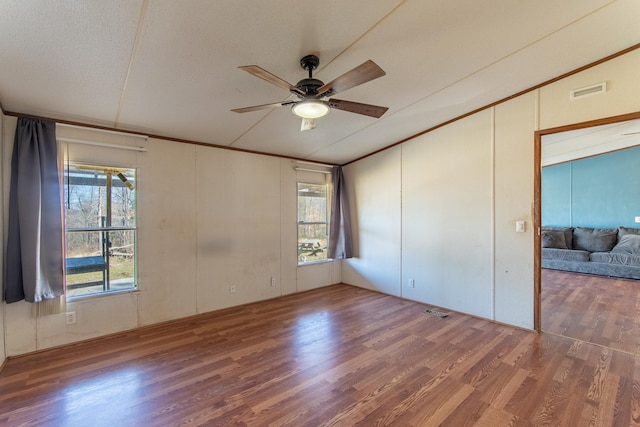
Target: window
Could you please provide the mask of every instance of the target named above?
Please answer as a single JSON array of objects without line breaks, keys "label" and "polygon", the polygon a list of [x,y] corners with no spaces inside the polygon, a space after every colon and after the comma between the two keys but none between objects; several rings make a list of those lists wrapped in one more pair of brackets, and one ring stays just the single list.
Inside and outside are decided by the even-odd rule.
[{"label": "window", "polygon": [[66,280],[67,297],[70,297],[136,289],[136,178],[135,169],[86,165],[75,163],[67,163],[64,178],[65,208]]},{"label": "window", "polygon": [[327,184],[298,183],[297,199],[298,205],[298,264],[308,263],[327,259],[328,227],[328,213]]}]

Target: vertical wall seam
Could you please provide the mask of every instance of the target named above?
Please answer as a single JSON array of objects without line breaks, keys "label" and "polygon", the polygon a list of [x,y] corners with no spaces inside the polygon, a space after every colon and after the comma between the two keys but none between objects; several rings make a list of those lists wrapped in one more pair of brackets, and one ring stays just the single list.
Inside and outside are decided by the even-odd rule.
[{"label": "vertical wall seam", "polygon": [[[284,162],[281,158],[278,163],[279,171],[279,187],[278,191],[279,195],[279,231],[278,235],[280,236],[279,249],[278,275],[277,279],[277,288],[278,296],[283,296],[283,273],[282,269],[283,263],[283,246],[284,248],[283,239],[284,241],[283,232],[283,216],[284,212],[283,207],[283,172]],[[271,286],[271,283],[268,284]]]},{"label": "vertical wall seam", "polygon": [[195,273],[194,296],[194,310],[197,315],[200,311],[198,306],[199,276],[200,276],[199,263],[200,258],[199,253],[198,213],[198,185],[199,181],[198,176],[198,164],[197,157],[198,146],[193,146],[194,178],[194,210],[195,238],[194,242],[195,246]]},{"label": "vertical wall seam", "polygon": [[[6,119],[2,111],[0,109],[0,164],[2,171],[0,171],[0,197],[2,197],[0,204],[0,219],[2,226],[0,234],[2,247],[4,249],[1,251],[3,258],[0,263],[2,267],[0,272],[5,278],[4,274],[5,264],[4,259],[6,247],[4,238],[5,230],[5,204],[4,167],[4,163],[5,137],[4,132]],[[1,310],[2,318],[3,353],[3,360],[0,364],[1,367],[6,360],[8,348],[7,343],[7,336],[6,332],[7,328],[6,304],[4,304]]]},{"label": "vertical wall seam", "polygon": [[400,158],[399,165],[400,175],[399,179],[400,183],[399,190],[400,208],[399,223],[399,245],[400,249],[399,258],[400,266],[399,270],[400,278],[399,276],[400,286],[400,297],[403,298],[404,297],[403,286],[404,278],[403,274],[404,270],[403,257],[403,213],[404,209],[403,202],[403,150],[404,146],[402,143],[399,148],[400,154],[399,153]]},{"label": "vertical wall seam", "polygon": [[[139,192],[136,192],[135,197],[135,217],[136,221],[135,226],[134,254],[134,264],[135,286],[136,293],[134,293],[134,297],[136,310],[136,321],[137,327],[141,327],[140,302],[139,292],[141,291],[140,286],[140,274],[139,270],[140,246],[139,238],[140,234],[139,229],[140,218],[139,211],[139,198],[138,196]],[[140,174],[140,152],[135,152],[135,159],[134,163],[135,167],[135,176],[136,186],[139,182]],[[66,143],[67,151],[67,158],[69,158],[68,149],[70,144]]]},{"label": "vertical wall seam", "polygon": [[[541,252],[535,253],[537,243],[534,242],[533,266],[537,270],[533,272],[534,277],[533,282],[533,317],[532,322],[534,330],[540,331],[542,319],[541,300],[541,269],[540,265]],[[540,239],[540,230],[541,224],[537,222],[539,218],[541,223],[541,203],[542,198],[541,187],[541,170],[534,172],[534,197],[532,213],[533,214],[532,223],[536,225],[534,232],[534,239]],[[540,87],[534,91],[534,132],[540,130]],[[534,142],[534,150],[539,150],[539,152],[534,152],[534,162],[540,162],[533,166],[537,169],[541,169],[540,161],[542,153],[542,137],[539,143]],[[534,199],[538,196],[538,200]]]},{"label": "vertical wall seam", "polygon": [[570,223],[570,227],[574,226],[573,208],[574,204],[574,179],[573,162],[569,162],[569,211]]},{"label": "vertical wall seam", "polygon": [[497,278],[496,273],[497,252],[496,235],[496,205],[497,201],[496,180],[496,108],[494,105],[491,110],[491,170],[492,168],[491,180],[492,202],[491,207],[492,211],[491,215],[492,223],[491,221],[492,244],[492,256],[494,261],[491,272],[492,295],[491,308],[492,319],[496,321],[496,295],[497,289],[496,282]]}]

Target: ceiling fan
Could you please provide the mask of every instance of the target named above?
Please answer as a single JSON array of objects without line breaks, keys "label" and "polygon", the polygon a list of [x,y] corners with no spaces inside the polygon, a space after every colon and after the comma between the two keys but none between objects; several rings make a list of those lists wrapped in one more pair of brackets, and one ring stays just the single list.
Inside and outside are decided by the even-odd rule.
[{"label": "ceiling fan", "polygon": [[336,78],[332,81],[326,84],[319,80],[313,78],[312,72],[319,66],[319,58],[314,55],[306,55],[300,61],[301,67],[308,71],[308,77],[299,81],[295,86],[256,65],[240,66],[239,68],[253,75],[277,86],[289,91],[299,99],[281,102],[254,106],[230,110],[239,113],[243,113],[263,109],[290,105],[293,113],[302,118],[301,131],[309,130],[316,127],[316,119],[325,116],[331,108],[378,118],[382,116],[389,108],[332,98],[324,99],[335,94],[383,76],[387,74],[371,59]]}]

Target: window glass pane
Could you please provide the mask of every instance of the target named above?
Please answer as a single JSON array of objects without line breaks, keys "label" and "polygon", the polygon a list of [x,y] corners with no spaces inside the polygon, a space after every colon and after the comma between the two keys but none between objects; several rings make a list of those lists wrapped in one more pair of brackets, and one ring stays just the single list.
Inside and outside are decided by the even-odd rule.
[{"label": "window glass pane", "polygon": [[326,253],[327,243],[327,228],[326,224],[314,224],[310,225],[298,225],[298,257],[299,263],[303,263],[327,259]]},{"label": "window glass pane", "polygon": [[327,209],[327,186],[318,184],[298,183],[298,263],[304,263],[322,260],[326,260],[327,238],[327,218],[328,214]]},{"label": "window glass pane", "polygon": [[68,172],[65,176],[65,180],[66,224],[66,228],[77,228],[100,227],[105,225],[106,213],[105,207],[106,201],[106,177],[102,174],[85,170],[79,171],[70,167]]},{"label": "window glass pane", "polygon": [[113,177],[112,194],[112,215],[111,226],[117,227],[122,226],[132,227],[136,225],[135,220],[135,175],[133,170],[120,169],[120,172]]},{"label": "window glass pane", "polygon": [[298,222],[322,222],[326,223],[327,215],[327,189],[325,185],[298,183]]},{"label": "window glass pane", "polygon": [[90,166],[76,165],[70,164],[65,174],[66,228],[75,228],[102,227],[107,225],[108,209],[107,184],[110,180],[111,192],[111,226],[135,226],[135,170],[121,168],[115,169],[102,168],[98,170],[91,170]]}]

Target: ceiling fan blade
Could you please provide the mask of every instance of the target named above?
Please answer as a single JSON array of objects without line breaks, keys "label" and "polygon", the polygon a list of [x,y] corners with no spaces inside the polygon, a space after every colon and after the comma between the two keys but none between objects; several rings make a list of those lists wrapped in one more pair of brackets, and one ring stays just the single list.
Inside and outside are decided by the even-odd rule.
[{"label": "ceiling fan blade", "polygon": [[359,103],[355,102],[336,99],[333,98],[328,100],[328,103],[331,108],[337,109],[353,113],[379,118],[388,110],[388,107],[384,107],[368,104]]},{"label": "ceiling fan blade", "polygon": [[256,65],[250,65],[244,66],[237,67],[253,75],[277,86],[287,90],[296,92],[300,94],[304,95],[304,91],[294,86],[260,67]]},{"label": "ceiling fan blade", "polygon": [[274,108],[295,103],[294,101],[287,101],[283,102],[273,103],[240,108],[236,109],[232,109],[231,111],[239,113],[243,113],[248,112],[264,109],[270,108]]},{"label": "ceiling fan blade", "polygon": [[372,60],[368,60],[359,66],[347,72],[328,83],[318,88],[317,93],[321,96],[329,96],[346,90],[359,85],[383,76],[387,74]]}]

